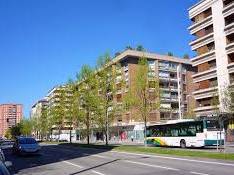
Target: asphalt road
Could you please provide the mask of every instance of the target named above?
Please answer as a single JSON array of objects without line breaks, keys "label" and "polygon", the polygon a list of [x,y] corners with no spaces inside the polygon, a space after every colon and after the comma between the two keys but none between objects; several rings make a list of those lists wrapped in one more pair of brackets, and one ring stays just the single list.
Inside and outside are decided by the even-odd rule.
[{"label": "asphalt road", "polygon": [[109,150],[98,150],[94,149],[78,148],[54,145],[43,145],[39,155],[21,156],[12,155],[10,150],[5,150],[5,155],[7,160],[12,161],[13,165],[12,171],[14,174],[27,175],[93,175],[183,175],[234,175],[234,161],[226,161],[203,159],[193,159],[187,158],[151,155],[147,155],[127,153],[122,153]]}]

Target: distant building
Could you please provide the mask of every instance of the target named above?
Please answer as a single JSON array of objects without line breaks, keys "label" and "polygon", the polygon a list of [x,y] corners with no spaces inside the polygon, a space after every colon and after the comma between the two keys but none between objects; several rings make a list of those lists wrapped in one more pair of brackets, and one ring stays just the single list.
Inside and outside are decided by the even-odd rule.
[{"label": "distant building", "polygon": [[33,105],[31,109],[30,118],[40,118],[42,114],[42,110],[46,108],[47,108],[48,104],[48,97],[46,97],[38,101]]},{"label": "distant building", "polygon": [[23,116],[23,105],[19,104],[0,104],[0,137],[4,137],[6,130],[14,126],[22,120]]}]

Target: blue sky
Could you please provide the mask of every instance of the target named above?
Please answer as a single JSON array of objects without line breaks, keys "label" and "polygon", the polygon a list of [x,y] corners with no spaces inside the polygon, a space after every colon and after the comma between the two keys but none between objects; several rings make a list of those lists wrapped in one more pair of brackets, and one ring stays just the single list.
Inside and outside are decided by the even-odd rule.
[{"label": "blue sky", "polygon": [[199,0],[196,0],[120,0],[15,0],[0,0],[0,7],[0,83],[0,103],[22,103],[24,106],[24,115],[28,118],[31,105],[37,100],[45,96],[50,89],[54,86],[65,82],[70,78],[74,78],[77,71],[78,72],[83,64],[95,65],[96,59],[101,55],[107,52],[113,55],[115,52],[123,50],[125,46],[130,45],[134,47],[139,44],[143,45],[148,51],[165,54],[169,51],[173,52],[175,56],[182,56],[186,53],[193,55],[188,44],[192,38],[187,29],[190,23],[187,9]]}]

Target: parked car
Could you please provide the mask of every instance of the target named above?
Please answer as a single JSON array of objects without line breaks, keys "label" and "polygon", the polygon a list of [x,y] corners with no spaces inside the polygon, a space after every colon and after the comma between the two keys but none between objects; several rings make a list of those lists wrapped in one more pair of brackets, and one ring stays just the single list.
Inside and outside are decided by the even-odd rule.
[{"label": "parked car", "polygon": [[12,141],[5,141],[1,143],[0,144],[0,148],[3,149],[8,149],[13,148],[14,142]]},{"label": "parked car", "polygon": [[5,161],[5,157],[3,152],[0,148],[0,175],[10,175],[10,173],[8,169],[9,168],[12,166],[12,163],[8,161]]},{"label": "parked car", "polygon": [[34,138],[30,137],[18,137],[15,142],[13,146],[13,153],[22,154],[32,153],[36,153],[41,149],[40,146]]}]

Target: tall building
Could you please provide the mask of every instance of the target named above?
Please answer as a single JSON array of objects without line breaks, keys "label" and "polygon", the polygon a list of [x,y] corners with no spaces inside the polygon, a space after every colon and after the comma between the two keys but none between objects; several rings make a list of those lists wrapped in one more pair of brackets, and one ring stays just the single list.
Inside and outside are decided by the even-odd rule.
[{"label": "tall building", "polygon": [[[118,74],[116,78],[116,82],[117,86],[123,81],[127,84],[127,89],[123,89],[117,90],[114,98],[118,103],[122,103],[125,92],[134,85],[135,78],[137,70],[139,58],[143,57],[147,58],[149,67],[148,77],[148,81],[155,81],[154,77],[159,80],[160,96],[160,103],[161,109],[158,111],[153,111],[150,113],[149,122],[152,123],[156,123],[162,121],[183,118],[183,116],[187,111],[191,107],[187,105],[192,103],[192,99],[191,78],[193,72],[191,63],[189,59],[183,59],[171,56],[161,55],[153,53],[137,51],[135,50],[126,50],[112,60],[112,66],[116,67]],[[116,122],[121,123],[121,125],[134,125],[143,122],[136,119],[136,115],[135,111],[126,113],[120,116]]]},{"label": "tall building", "polygon": [[42,110],[46,108],[47,108],[48,104],[48,97],[46,97],[36,102],[31,108],[30,118],[40,118],[42,114]]},{"label": "tall building", "polygon": [[4,137],[6,130],[14,126],[18,123],[20,122],[20,121],[23,117],[23,105],[19,104],[0,104],[0,137]]},{"label": "tall building", "polygon": [[[189,14],[192,24],[189,28],[191,34],[196,38],[190,43],[192,50],[196,52],[196,56],[192,60],[193,67],[197,68],[197,73],[193,75],[193,80],[196,88],[193,93],[196,101],[195,112],[197,116],[210,116],[217,115],[217,111],[223,113],[228,112],[226,103],[225,94],[226,88],[234,86],[234,0],[201,0],[189,9]],[[227,126],[227,140],[232,141],[234,140],[234,120],[230,120]]]},{"label": "tall building", "polygon": [[[196,100],[196,104],[195,111],[197,116],[210,116],[214,114],[217,109],[221,112],[226,112],[225,104],[222,100],[224,96],[224,92],[227,87],[234,82],[234,0],[201,0],[189,9],[189,16],[192,22],[191,26],[189,28],[191,35],[193,35],[195,39],[190,44],[192,50],[196,52],[196,56],[192,60],[193,67],[197,69],[197,73],[193,75],[193,80],[196,88],[193,93]],[[214,103],[214,98],[218,99],[218,103]]]}]

